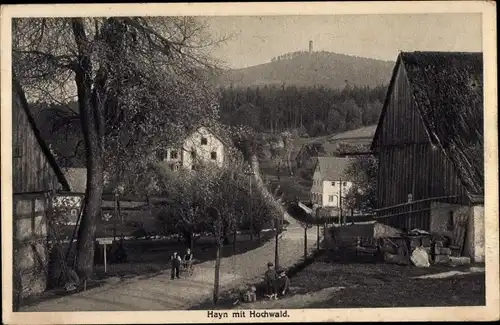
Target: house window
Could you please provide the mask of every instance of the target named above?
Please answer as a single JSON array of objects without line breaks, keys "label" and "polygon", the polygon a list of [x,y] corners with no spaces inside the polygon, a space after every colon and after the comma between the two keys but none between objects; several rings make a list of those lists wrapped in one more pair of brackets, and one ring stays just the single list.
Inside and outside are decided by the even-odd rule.
[{"label": "house window", "polygon": [[13,158],[21,158],[21,146],[13,146]]},{"label": "house window", "polygon": [[333,202],[334,196],[333,195],[329,195],[329,202]]},{"label": "house window", "polygon": [[178,158],[178,154],[177,151],[173,150],[170,152],[170,158],[172,159],[176,159]]},{"label": "house window", "polygon": [[409,193],[407,197],[408,202],[412,202],[413,198],[412,193]]},{"label": "house window", "polygon": [[159,161],[160,159],[160,161],[164,160],[165,156],[165,154],[163,150],[158,150],[156,153],[156,155]]},{"label": "house window", "polygon": [[211,152],[211,158],[212,160],[216,160],[217,158],[217,153],[215,152]]},{"label": "house window", "polygon": [[346,187],[347,186],[347,182],[343,182],[343,186]]},{"label": "house window", "polygon": [[333,186],[335,186],[335,181],[332,181],[331,184]]},{"label": "house window", "polygon": [[201,139],[201,145],[207,145],[208,141],[207,138],[203,137]]}]

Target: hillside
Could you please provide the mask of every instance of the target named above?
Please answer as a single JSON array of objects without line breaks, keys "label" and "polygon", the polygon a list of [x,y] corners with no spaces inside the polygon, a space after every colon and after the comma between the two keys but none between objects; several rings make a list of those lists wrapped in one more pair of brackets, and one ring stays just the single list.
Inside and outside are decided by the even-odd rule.
[{"label": "hillside", "polygon": [[372,87],[388,84],[394,64],[394,62],[364,58],[322,51],[323,52],[300,52],[283,59],[277,59],[272,62],[241,69],[226,70],[219,78],[218,83],[222,86],[228,86],[232,84],[236,87],[242,87],[288,84],[302,87],[321,86],[336,89],[342,88],[347,80],[349,84],[361,87],[367,86]]},{"label": "hillside", "polygon": [[[311,169],[314,164],[313,157],[307,155],[301,158],[302,164],[306,166],[302,168],[298,168],[296,159],[301,149],[305,146],[317,144],[321,147],[324,155],[332,155],[336,150],[338,145],[343,144],[368,147],[371,143],[376,130],[377,124],[367,126],[335,134],[317,137],[298,137],[285,140],[282,134],[260,134],[258,138],[258,146],[259,150],[258,155],[261,175],[264,181],[269,182],[270,186],[279,184],[281,188],[286,194],[286,199],[293,199],[297,197],[304,202],[308,201],[309,197],[309,192],[312,185],[312,181],[309,177],[313,174]],[[304,159],[308,161],[302,161]]]}]

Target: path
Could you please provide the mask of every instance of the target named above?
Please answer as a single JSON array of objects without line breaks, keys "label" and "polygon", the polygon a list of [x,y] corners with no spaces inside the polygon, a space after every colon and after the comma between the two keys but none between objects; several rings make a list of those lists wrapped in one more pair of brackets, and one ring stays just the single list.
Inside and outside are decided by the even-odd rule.
[{"label": "path", "polygon": [[[138,278],[121,281],[117,280],[104,286],[67,296],[45,301],[35,305],[21,308],[21,312],[74,311],[109,311],[162,310],[177,310],[186,309],[199,304],[211,297],[213,290],[215,261],[209,261],[196,265],[196,273],[188,278],[170,280],[170,274],[167,270],[156,276],[145,278]],[[223,258],[221,262],[221,269],[220,278],[221,290],[237,287],[243,283],[252,283],[260,278],[264,272],[268,261],[274,261],[274,241],[272,240],[258,248],[233,257]],[[291,224],[280,240],[280,265],[287,267],[291,266],[300,260],[303,255],[303,229],[296,224]],[[316,242],[315,229],[308,229],[308,246],[311,252]]]},{"label": "path", "polygon": [[[22,312],[47,311],[101,311],[174,310],[187,309],[193,306],[200,304],[211,297],[213,290],[215,261],[209,261],[196,265],[196,270],[192,277],[171,280],[169,270],[165,270],[161,274],[147,278],[142,277],[122,281],[118,280],[104,286],[67,296],[45,301],[35,305],[21,308]],[[267,262],[274,261],[275,243],[271,240],[259,248],[234,256],[221,259],[220,280],[220,291],[231,288],[235,288],[245,283],[255,283],[261,278],[265,271]],[[287,268],[295,264],[303,258],[304,246],[304,230],[295,219],[290,216],[278,201],[273,200],[284,214],[284,219],[290,223],[280,240],[279,247],[280,266]],[[255,156],[251,163],[255,171],[256,183],[265,195],[271,196],[261,179],[257,160]],[[316,229],[311,227],[308,231],[308,247],[310,253],[316,245]]]}]

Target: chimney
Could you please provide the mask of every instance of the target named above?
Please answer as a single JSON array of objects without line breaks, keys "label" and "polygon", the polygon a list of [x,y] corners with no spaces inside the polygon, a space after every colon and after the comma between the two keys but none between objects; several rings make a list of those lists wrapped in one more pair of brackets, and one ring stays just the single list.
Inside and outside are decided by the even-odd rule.
[{"label": "chimney", "polygon": [[311,39],[309,42],[309,51],[310,53],[313,52],[313,42]]}]

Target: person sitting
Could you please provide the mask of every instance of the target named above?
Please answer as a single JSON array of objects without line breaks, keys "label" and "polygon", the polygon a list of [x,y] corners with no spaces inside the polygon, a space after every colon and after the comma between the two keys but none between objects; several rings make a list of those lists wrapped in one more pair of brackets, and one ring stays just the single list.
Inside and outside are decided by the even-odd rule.
[{"label": "person sitting", "polygon": [[183,260],[184,268],[188,270],[189,271],[193,270],[192,269],[193,257],[193,253],[192,255],[191,251],[189,247],[186,251],[186,253],[183,258]]},{"label": "person sitting", "polygon": [[252,286],[246,290],[243,294],[241,298],[243,302],[248,303],[252,302],[256,302],[256,290],[255,286]]},{"label": "person sitting", "polygon": [[278,271],[279,276],[278,277],[278,292],[283,296],[289,291],[290,281],[289,277],[286,275],[285,270],[282,270],[282,269]]},{"label": "person sitting", "polygon": [[268,296],[271,300],[273,299],[277,299],[277,292],[276,287],[278,276],[274,268],[273,262],[269,262],[267,265],[268,269],[265,273],[266,291],[266,296]]}]

